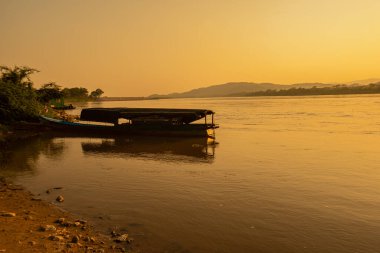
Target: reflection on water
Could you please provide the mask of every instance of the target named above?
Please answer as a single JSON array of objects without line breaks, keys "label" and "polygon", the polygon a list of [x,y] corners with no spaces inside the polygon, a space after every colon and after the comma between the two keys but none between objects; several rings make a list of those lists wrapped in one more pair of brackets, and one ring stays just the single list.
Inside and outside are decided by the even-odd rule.
[{"label": "reflection on water", "polygon": [[128,158],[129,157],[138,157],[146,159],[181,162],[212,162],[215,154],[215,143],[213,139],[203,138],[154,138],[137,137],[133,138],[124,138],[106,139],[99,142],[89,141],[91,142],[82,142],[82,149],[85,155],[90,155],[107,156]]},{"label": "reflection on water", "polygon": [[64,151],[65,146],[63,140],[55,140],[49,137],[36,137],[25,140],[19,140],[11,144],[1,151],[0,168],[1,174],[5,176],[14,176],[16,171],[18,173],[29,172],[34,173],[36,160],[37,161],[41,155],[53,158],[59,158]]},{"label": "reflection on water", "polygon": [[181,162],[200,163],[211,163],[215,155],[215,148],[217,144],[214,139],[204,138],[175,138],[149,137],[110,138],[104,139],[98,135],[88,138],[88,135],[84,135],[61,133],[49,133],[41,136],[19,141],[11,144],[11,146],[1,150],[0,168],[2,176],[14,176],[16,172],[29,172],[34,173],[36,163],[42,154],[45,158],[60,160],[65,149],[69,146],[66,142],[67,138],[79,140],[84,155],[127,159],[132,158],[159,160],[167,162],[172,161],[177,163]]},{"label": "reflection on water", "polygon": [[[319,97],[275,98],[230,98],[139,101],[97,103],[90,106],[124,107],[191,108],[203,107],[217,111],[216,118],[221,127],[217,132],[216,139],[220,145],[197,139],[101,138],[94,136],[67,136],[59,135],[37,138],[21,143],[7,155],[7,162],[2,165],[0,173],[14,176],[14,180],[45,199],[53,201],[58,194],[65,196],[65,202],[58,204],[63,208],[92,220],[106,230],[116,227],[128,233],[143,252],[244,253],[256,252],[271,253],[325,253],[372,253],[379,252],[380,224],[380,96],[323,96]],[[50,194],[45,193],[46,189],[59,186],[65,187]]]}]

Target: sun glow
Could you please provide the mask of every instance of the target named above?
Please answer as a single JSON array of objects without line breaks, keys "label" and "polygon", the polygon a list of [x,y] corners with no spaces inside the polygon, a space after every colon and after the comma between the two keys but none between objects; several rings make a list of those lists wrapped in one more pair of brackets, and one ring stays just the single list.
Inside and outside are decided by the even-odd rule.
[{"label": "sun glow", "polygon": [[26,65],[39,69],[40,73],[33,77],[37,84],[53,81],[66,87],[81,86],[91,89],[101,87],[110,96],[143,96],[155,93],[166,93],[186,90],[209,85],[235,81],[271,82],[284,84],[302,82],[343,82],[379,76],[380,50],[378,43],[380,39],[379,0],[356,1],[352,0],[320,1],[305,0],[283,1],[274,0],[238,1],[131,1],[66,1],[62,2],[38,0],[34,1],[0,1],[0,28],[2,32],[0,43],[0,65]]}]

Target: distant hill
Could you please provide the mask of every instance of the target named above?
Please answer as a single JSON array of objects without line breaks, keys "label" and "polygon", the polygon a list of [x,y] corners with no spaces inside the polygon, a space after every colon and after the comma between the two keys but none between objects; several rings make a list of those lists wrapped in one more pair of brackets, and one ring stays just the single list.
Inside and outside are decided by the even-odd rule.
[{"label": "distant hill", "polygon": [[367,85],[372,83],[376,83],[380,82],[380,79],[378,78],[372,78],[368,79],[360,80],[352,81],[345,84],[352,85]]},{"label": "distant hill", "polygon": [[147,98],[143,97],[112,97],[104,96],[106,97],[102,97],[97,100],[102,101],[126,101],[143,100]]},{"label": "distant hill", "polygon": [[195,89],[186,92],[180,93],[173,93],[166,95],[161,95],[155,94],[148,97],[149,99],[162,98],[193,98],[212,97],[235,96],[243,96],[247,93],[269,90],[278,90],[294,88],[311,88],[315,86],[320,88],[333,86],[335,84],[311,83],[303,83],[288,85],[284,85],[269,83],[261,83],[239,82],[231,82],[229,83],[221,84],[212,86]]},{"label": "distant hill", "polygon": [[272,90],[260,91],[246,94],[246,96],[293,96],[328,95],[341,95],[364,94],[380,94],[380,82],[376,83],[372,83],[367,85],[361,85],[357,84],[351,85],[338,85],[327,87],[298,88],[287,89],[279,90]]}]

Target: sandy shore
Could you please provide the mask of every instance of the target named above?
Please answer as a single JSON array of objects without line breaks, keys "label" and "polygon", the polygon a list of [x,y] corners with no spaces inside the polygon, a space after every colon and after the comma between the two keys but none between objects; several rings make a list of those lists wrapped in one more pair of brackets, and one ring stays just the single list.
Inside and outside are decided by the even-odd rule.
[{"label": "sandy shore", "polygon": [[96,228],[92,227],[88,222],[60,209],[56,206],[40,199],[34,196],[20,186],[11,184],[2,179],[0,183],[0,252],[127,252],[138,252],[132,249],[132,240],[125,234],[121,235],[116,232],[111,235],[104,235],[96,232]]},{"label": "sandy shore", "polygon": [[[97,232],[98,229],[79,217],[64,211],[57,206],[41,199],[33,195],[21,186],[15,185],[3,178],[0,178],[0,252],[99,252],[140,252],[133,248],[133,239],[129,238],[127,234],[121,234],[114,230],[110,235],[105,235]],[[0,146],[3,152],[9,152],[9,148],[14,141],[28,138],[39,134],[38,129],[31,130],[21,129],[13,129],[6,132],[3,131],[0,135]]]}]

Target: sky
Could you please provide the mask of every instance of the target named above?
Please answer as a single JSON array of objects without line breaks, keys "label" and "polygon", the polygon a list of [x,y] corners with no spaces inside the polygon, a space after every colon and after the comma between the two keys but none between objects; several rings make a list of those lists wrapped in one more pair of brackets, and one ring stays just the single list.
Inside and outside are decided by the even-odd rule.
[{"label": "sky", "polygon": [[0,0],[0,65],[13,66],[28,66],[40,70],[32,78],[36,86],[51,81],[65,87],[87,87],[90,91],[99,88],[104,89],[106,96],[142,96],[186,91],[191,89],[229,82],[270,82],[284,84],[310,82],[332,82],[337,83],[380,77],[380,0],[186,0],[64,0]]}]

